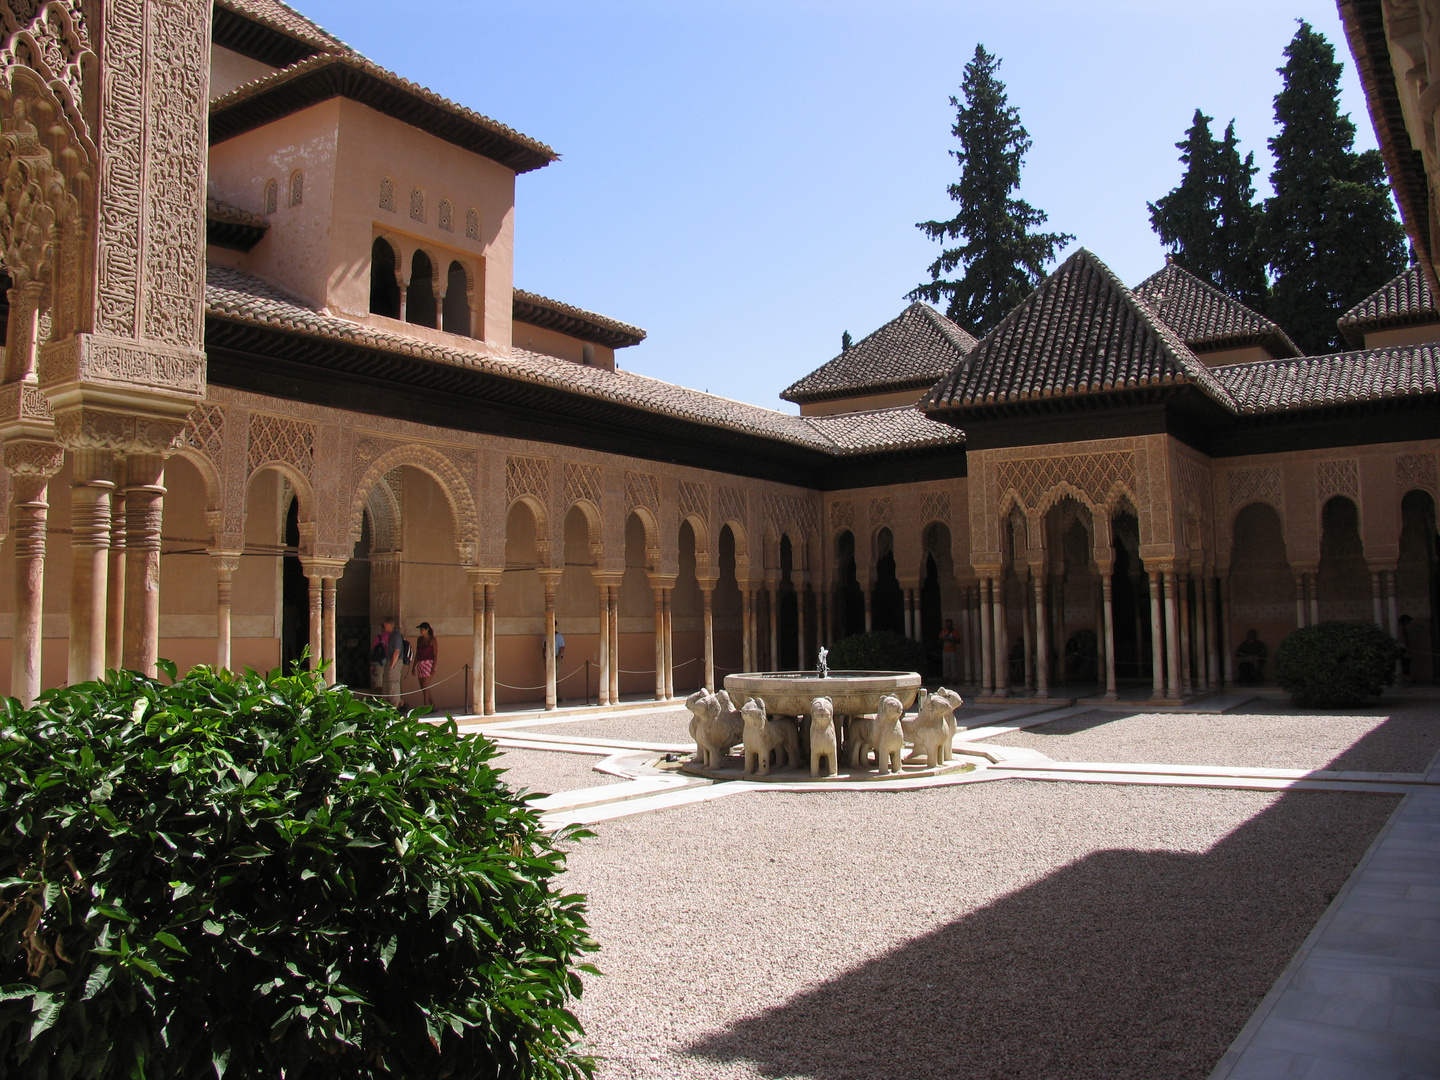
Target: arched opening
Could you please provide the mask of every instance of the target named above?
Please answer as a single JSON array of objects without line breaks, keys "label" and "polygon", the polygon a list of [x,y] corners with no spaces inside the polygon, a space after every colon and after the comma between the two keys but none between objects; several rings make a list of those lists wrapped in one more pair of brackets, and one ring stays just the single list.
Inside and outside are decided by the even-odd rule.
[{"label": "arched opening", "polygon": [[471,335],[471,323],[468,290],[468,278],[464,268],[458,261],[452,261],[448,268],[446,291],[443,308],[443,329],[447,332],[465,336]]},{"label": "arched opening", "polygon": [[[167,459],[163,481],[166,491],[163,507],[159,594],[161,619],[159,654],[174,661],[182,672],[198,664],[213,665],[216,661],[214,633],[216,602],[216,574],[207,550],[211,530],[206,517],[207,493],[205,481],[197,465],[179,453]],[[203,635],[182,629],[187,626],[204,629]]]},{"label": "arched opening", "polygon": [[704,678],[703,612],[697,573],[696,535],[690,521],[682,521],[679,531],[679,572],[671,594],[672,646],[674,688],[678,696],[700,687]]},{"label": "arched opening", "polygon": [[370,312],[381,316],[398,319],[400,315],[400,293],[394,248],[385,239],[377,237],[372,244],[370,291]]},{"label": "arched opening", "polygon": [[1070,496],[1059,500],[1047,514],[1049,565],[1047,611],[1052,683],[1086,686],[1099,682],[1103,678],[1099,645],[1102,629],[1100,611],[1102,603],[1100,585],[1093,560],[1093,521],[1088,507]]},{"label": "arched opening", "polygon": [[619,596],[619,688],[622,695],[653,695],[655,688],[655,623],[654,594],[647,571],[651,569],[645,524],[637,513],[632,512],[626,520],[625,537],[625,569]]},{"label": "arched opening", "polygon": [[835,599],[836,640],[864,632],[865,625],[864,593],[858,581],[858,571],[855,553],[855,540],[852,531],[844,530],[836,539],[836,561],[838,582]]},{"label": "arched opening", "polygon": [[889,528],[882,528],[876,536],[876,575],[871,598],[872,628],[877,631],[888,630],[904,635],[904,602],[896,571],[893,535]]},{"label": "arched opening", "polygon": [[422,250],[417,250],[412,256],[410,281],[406,296],[406,322],[435,329],[437,324],[436,297],[434,287],[434,267],[428,255]]},{"label": "arched opening", "polygon": [[538,542],[539,530],[534,512],[525,500],[517,500],[508,511],[505,524],[505,568],[496,595],[496,670],[505,677],[497,678],[496,695],[498,702],[527,702],[544,700],[545,660],[543,651],[545,610],[544,589],[538,572],[541,562]]},{"label": "arched opening", "polygon": [[1147,681],[1152,677],[1152,656],[1151,623],[1148,602],[1148,579],[1139,556],[1139,520],[1133,512],[1123,511],[1114,515],[1111,522],[1113,556],[1112,579],[1112,601],[1116,680]]},{"label": "arched opening", "polygon": [[1336,496],[1326,503],[1322,511],[1321,557],[1317,577],[1319,615],[1322,621],[1373,621],[1373,603],[1370,574],[1365,562],[1358,509],[1350,499]]},{"label": "arched opening", "polygon": [[799,615],[794,577],[794,549],[788,534],[782,534],[779,545],[780,581],[778,587],[778,660],[780,670],[796,670],[801,667],[798,644],[799,628]]},{"label": "arched opening", "polygon": [[1231,576],[1230,647],[1232,652],[1246,639],[1250,630],[1255,630],[1268,655],[1262,674],[1267,681],[1273,677],[1273,657],[1276,646],[1296,625],[1294,578],[1288,559],[1280,516],[1274,508],[1264,503],[1251,503],[1240,511],[1234,522]]},{"label": "arched opening", "polygon": [[1397,608],[1399,617],[1409,616],[1409,620],[1400,622],[1400,642],[1408,648],[1406,662],[1411,680],[1435,680],[1440,673],[1440,635],[1437,631],[1437,615],[1440,611],[1440,574],[1437,569],[1437,525],[1435,501],[1427,491],[1413,490],[1405,495],[1401,504],[1402,527],[1400,541],[1400,555],[1396,575]]},{"label": "arched opening", "polygon": [[737,557],[735,535],[728,524],[721,527],[718,540],[719,576],[712,598],[712,617],[714,658],[717,680],[723,685],[723,675],[740,671],[743,659],[742,598],[737,577]]}]

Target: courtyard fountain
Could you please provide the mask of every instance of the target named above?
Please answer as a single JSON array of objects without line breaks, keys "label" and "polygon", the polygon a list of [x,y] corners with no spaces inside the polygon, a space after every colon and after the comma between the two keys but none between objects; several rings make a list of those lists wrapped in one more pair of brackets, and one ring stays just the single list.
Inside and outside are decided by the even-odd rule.
[{"label": "courtyard fountain", "polygon": [[[685,771],[714,778],[736,778],[737,772],[748,778],[793,781],[807,778],[869,780],[933,774],[966,767],[955,760],[951,747],[957,728],[954,714],[963,702],[958,693],[942,688],[928,695],[916,671],[829,671],[827,650],[821,647],[816,670],[733,674],[726,676],[722,691],[697,690],[685,702],[692,714],[690,732],[698,748],[693,759],[681,766]],[[919,709],[912,718],[905,713],[919,698]],[[738,745],[744,752],[739,758],[732,753]]]}]

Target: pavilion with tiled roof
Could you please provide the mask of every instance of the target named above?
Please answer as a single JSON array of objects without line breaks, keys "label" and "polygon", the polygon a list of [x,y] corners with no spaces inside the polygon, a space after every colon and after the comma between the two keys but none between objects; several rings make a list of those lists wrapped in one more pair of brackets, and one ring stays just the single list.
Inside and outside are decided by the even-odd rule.
[{"label": "pavilion with tiled roof", "polygon": [[1166,266],[1136,287],[1133,293],[1154,311],[1197,356],[1205,356],[1208,365],[1230,362],[1235,351],[1258,346],[1272,359],[1300,355],[1300,350],[1281,327],[1175,263],[1169,261]]},{"label": "pavilion with tiled roof", "polygon": [[1440,323],[1440,312],[1420,266],[1412,266],[1375,291],[1343,314],[1337,323],[1346,342],[1357,348],[1380,343],[1373,339],[1396,336],[1384,332]]},{"label": "pavilion with tiled roof", "polygon": [[847,408],[863,408],[878,396],[909,398],[909,392],[924,390],[949,373],[975,343],[973,335],[925,303],[914,302],[895,318],[781,392],[781,399],[801,405],[803,413],[841,411]]}]

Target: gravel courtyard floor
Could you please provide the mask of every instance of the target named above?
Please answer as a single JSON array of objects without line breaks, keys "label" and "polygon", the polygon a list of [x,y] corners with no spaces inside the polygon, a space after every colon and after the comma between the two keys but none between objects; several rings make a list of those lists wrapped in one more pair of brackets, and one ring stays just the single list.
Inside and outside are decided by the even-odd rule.
[{"label": "gravel courtyard floor", "polygon": [[1433,702],[1408,700],[1354,714],[1306,714],[1278,702],[1245,706],[1245,712],[1220,714],[1124,714],[1098,710],[994,738],[993,742],[1037,750],[1056,760],[1119,762],[1407,772],[1422,771],[1440,747],[1440,717]]},{"label": "gravel courtyard floor", "polygon": [[580,1012],[604,1078],[802,1077],[833,1080],[886,1077],[1203,1079],[1233,1039],[1395,806],[1395,797],[1328,793],[1273,794],[1008,781],[907,793],[748,794],[604,823],[572,852],[566,887],[589,894],[602,978],[590,978]]},{"label": "gravel courtyard floor", "polygon": [[532,732],[569,737],[596,737],[614,739],[668,743],[690,742],[688,727],[691,715],[687,709],[680,708],[639,715],[624,715],[566,722],[541,722],[508,730],[514,734]]},{"label": "gravel courtyard floor", "polygon": [[620,782],[625,778],[594,771],[594,766],[604,758],[595,755],[514,749],[509,749],[496,759],[495,765],[506,770],[504,781],[513,788],[524,788],[535,794],[547,794]]}]

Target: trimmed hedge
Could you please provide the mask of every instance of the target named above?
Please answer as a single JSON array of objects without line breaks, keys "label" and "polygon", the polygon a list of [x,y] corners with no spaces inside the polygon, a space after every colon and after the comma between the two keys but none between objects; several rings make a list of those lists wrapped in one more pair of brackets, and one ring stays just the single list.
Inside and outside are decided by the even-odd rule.
[{"label": "trimmed hedge", "polygon": [[29,711],[6,702],[0,738],[0,1074],[28,1080],[233,1077],[350,1078],[569,1078],[591,1076],[593,1065],[573,1048],[581,1029],[570,1010],[590,950],[581,897],[559,894],[562,852],[492,765],[493,743],[448,724],[431,726],[299,671],[265,678],[201,668],[168,686],[129,672],[48,693]]},{"label": "trimmed hedge", "polygon": [[851,636],[838,641],[830,650],[826,661],[832,671],[848,670],[891,670],[925,672],[927,658],[923,645],[891,631],[876,631]]},{"label": "trimmed hedge", "polygon": [[1277,650],[1275,662],[1275,675],[1280,686],[1291,693],[1293,703],[1299,707],[1337,708],[1361,705],[1380,694],[1385,686],[1393,684],[1396,664],[1400,655],[1400,646],[1390,635],[1373,624],[1331,621],[1295,630],[1282,641]]}]

